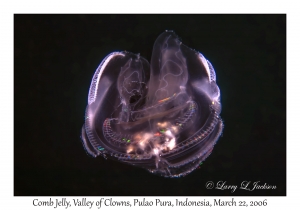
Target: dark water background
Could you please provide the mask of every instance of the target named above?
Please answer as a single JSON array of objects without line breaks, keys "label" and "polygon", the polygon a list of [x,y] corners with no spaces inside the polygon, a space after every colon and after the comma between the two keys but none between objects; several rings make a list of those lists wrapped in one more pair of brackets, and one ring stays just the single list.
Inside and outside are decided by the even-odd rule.
[{"label": "dark water background", "polygon": [[[60,196],[77,195],[85,196],[144,195],[162,196],[167,195],[196,196],[207,195],[286,195],[286,15],[14,15],[14,195],[37,195]],[[218,84],[221,92],[222,111],[221,115],[225,126],[223,134],[216,145],[211,155],[198,170],[185,177],[172,179],[155,176],[141,169],[99,157],[95,159],[88,156],[84,150],[80,138],[81,128],[84,122],[84,116],[90,82],[95,70],[105,56],[111,52],[125,50],[140,54],[150,61],[154,40],[166,29],[173,30],[181,37],[184,44],[201,52],[213,65],[216,71]],[[265,183],[278,186],[276,190],[257,190],[251,191],[237,190],[233,193],[229,190],[206,189],[205,184],[209,181],[217,182],[226,180],[226,185],[240,185],[242,181],[260,181],[261,186]]]}]

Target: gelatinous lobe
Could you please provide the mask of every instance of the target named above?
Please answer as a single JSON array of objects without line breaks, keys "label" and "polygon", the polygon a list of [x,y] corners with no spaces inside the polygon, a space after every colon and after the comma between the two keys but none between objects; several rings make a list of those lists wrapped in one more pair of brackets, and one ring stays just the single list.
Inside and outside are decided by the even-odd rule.
[{"label": "gelatinous lobe", "polygon": [[216,83],[216,75],[212,65],[203,55],[189,48],[181,43],[175,33],[171,31],[166,31],[159,36],[155,42],[150,65],[143,57],[127,52],[115,52],[108,55],[101,63],[97,69],[92,80],[88,97],[88,105],[86,109],[86,116],[84,125],[82,129],[82,138],[85,148],[89,154],[95,157],[100,155],[106,158],[111,158],[146,169],[153,173],[168,177],[176,177],[183,176],[191,172],[209,156],[223,129],[222,121],[219,115],[221,111],[220,96],[220,91]]}]

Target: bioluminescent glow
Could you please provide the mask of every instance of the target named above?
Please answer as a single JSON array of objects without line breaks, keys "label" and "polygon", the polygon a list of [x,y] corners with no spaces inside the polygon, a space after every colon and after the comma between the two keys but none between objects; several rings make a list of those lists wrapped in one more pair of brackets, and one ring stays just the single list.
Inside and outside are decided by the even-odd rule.
[{"label": "bioluminescent glow", "polygon": [[222,131],[223,127],[222,121],[219,115],[221,111],[220,96],[220,91],[216,83],[216,75],[212,64],[200,53],[182,44],[177,35],[171,31],[166,31],[159,36],[155,42],[150,63],[138,54],[127,52],[114,52],[108,55],[101,63],[93,76],[89,92],[85,121],[82,131],[82,138],[86,151],[94,157],[100,156],[113,159],[146,169],[153,173],[168,177],[178,177],[188,174],[198,167],[210,154]]}]

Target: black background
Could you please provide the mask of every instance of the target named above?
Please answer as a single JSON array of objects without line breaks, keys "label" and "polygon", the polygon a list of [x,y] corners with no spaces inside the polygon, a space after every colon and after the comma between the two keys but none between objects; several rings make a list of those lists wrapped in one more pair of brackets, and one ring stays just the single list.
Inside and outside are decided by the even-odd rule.
[{"label": "black background", "polygon": [[[215,195],[286,195],[286,15],[65,15],[18,15],[14,17],[14,195],[49,196],[58,195],[105,196],[121,195],[128,196],[151,195],[155,196],[174,195],[184,196]],[[221,116],[225,125],[223,133],[210,156],[200,168],[185,177],[169,179],[153,175],[142,169],[99,157],[95,159],[87,155],[80,140],[81,128],[83,124],[89,86],[94,72],[103,58],[111,52],[125,50],[136,53],[150,60],[154,41],[165,30],[173,30],[181,37],[184,44],[201,52],[213,65],[216,71],[218,84],[221,91],[222,112]],[[257,190],[251,191],[237,190],[233,193],[229,190],[205,189],[205,183],[209,181],[217,182],[226,180],[226,185],[239,185],[244,180],[277,186],[276,190]]]}]

